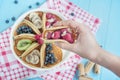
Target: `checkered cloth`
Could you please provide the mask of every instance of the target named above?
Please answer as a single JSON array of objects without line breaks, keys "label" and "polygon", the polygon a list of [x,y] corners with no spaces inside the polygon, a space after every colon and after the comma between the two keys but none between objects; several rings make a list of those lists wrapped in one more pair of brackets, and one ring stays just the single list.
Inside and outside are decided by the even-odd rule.
[{"label": "checkered cloth", "polygon": [[[77,54],[71,55],[66,61],[50,71],[45,71],[43,72],[32,70],[22,65],[13,55],[10,48],[9,40],[10,36],[11,28],[8,28],[7,30],[1,33],[0,34],[0,80],[16,80],[25,78],[33,75],[37,75],[42,78],[46,80],[72,80],[73,77],[76,71],[77,64],[78,64],[81,59]],[[71,19],[76,21],[83,22],[87,25],[90,26],[92,32],[95,33],[97,30],[100,22],[99,19],[90,14],[84,10],[75,5],[67,0],[48,0],[47,2],[43,4],[40,8],[46,8],[58,11],[59,12],[66,18],[64,19]]]}]

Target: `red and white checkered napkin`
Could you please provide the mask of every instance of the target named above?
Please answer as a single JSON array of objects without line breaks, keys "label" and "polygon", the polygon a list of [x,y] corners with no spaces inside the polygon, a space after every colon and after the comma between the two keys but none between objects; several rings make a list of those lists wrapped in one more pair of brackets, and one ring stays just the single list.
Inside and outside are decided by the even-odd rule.
[{"label": "red and white checkered napkin", "polygon": [[[30,68],[27,68],[17,61],[17,60],[13,55],[10,48],[9,40],[10,36],[11,28],[10,28],[5,31],[1,33],[0,34],[0,80],[13,80],[22,79],[28,77],[32,75],[37,75],[46,80],[72,80],[73,77],[75,73],[77,65],[81,59],[78,55],[75,54],[70,56],[66,61],[59,66],[54,69],[53,69],[50,71],[41,72],[29,69]],[[99,23],[99,19],[93,16],[87,12],[70,2],[66,0],[49,0],[39,8],[47,8],[55,10],[59,12],[67,19],[71,19],[76,21],[83,22],[87,25],[90,26],[92,32],[95,33],[98,28]]]}]

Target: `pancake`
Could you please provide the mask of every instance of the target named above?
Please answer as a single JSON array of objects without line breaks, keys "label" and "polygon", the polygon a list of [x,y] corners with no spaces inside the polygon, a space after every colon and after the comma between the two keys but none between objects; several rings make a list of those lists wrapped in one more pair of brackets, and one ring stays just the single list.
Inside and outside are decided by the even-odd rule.
[{"label": "pancake", "polygon": [[[63,56],[61,48],[58,47],[53,44],[52,45],[52,51],[51,51],[54,55],[56,59],[56,60],[53,64],[49,64],[45,65],[44,63],[44,68],[48,68],[52,67],[56,65],[62,61],[62,56]],[[46,50],[44,53],[46,57]],[[44,60],[45,62],[45,58],[44,56]]]},{"label": "pancake", "polygon": [[[53,22],[54,24],[56,21],[60,21],[63,20],[56,15],[51,13],[50,13],[38,11],[34,11],[36,12],[32,12],[33,14],[30,13],[24,18],[22,22],[18,24],[14,30],[14,36],[13,34],[14,40],[14,50],[17,56],[21,59],[23,63],[33,68],[50,68],[58,64],[62,61],[63,54],[61,48],[60,48],[55,45],[54,46],[54,42],[67,42],[66,40],[60,39],[48,39],[46,36],[48,32],[53,32],[57,30],[62,30],[60,29],[68,28],[68,26],[59,26],[57,27],[53,26]],[[20,40],[22,40],[23,39],[28,39],[32,41],[31,45],[25,50],[23,51],[18,50],[17,45]],[[53,55],[54,55],[55,60],[54,63],[51,63],[45,64],[46,60],[46,56],[47,54],[46,50],[47,46],[49,43],[52,44],[52,50],[49,52]],[[26,26],[30,27],[33,31],[33,33],[29,33],[29,34],[27,33],[17,34],[17,29],[22,26]],[[52,22],[51,23],[52,19],[49,18],[48,14],[52,15],[52,16],[54,19],[54,21]],[[43,40],[44,43],[43,44],[39,44],[38,42],[39,39]],[[42,33],[42,36],[40,38],[36,39],[35,36],[37,35],[41,35]],[[49,21],[50,23],[51,21],[49,29],[47,26],[47,23]],[[36,24],[38,21],[40,26],[39,26]],[[39,60],[39,62],[37,62],[33,63],[35,60],[36,61]],[[36,55],[33,55],[33,52],[34,54],[36,50]],[[35,23],[34,21],[35,19]],[[33,59],[34,61],[32,61]],[[36,18],[33,18],[34,17]]]}]

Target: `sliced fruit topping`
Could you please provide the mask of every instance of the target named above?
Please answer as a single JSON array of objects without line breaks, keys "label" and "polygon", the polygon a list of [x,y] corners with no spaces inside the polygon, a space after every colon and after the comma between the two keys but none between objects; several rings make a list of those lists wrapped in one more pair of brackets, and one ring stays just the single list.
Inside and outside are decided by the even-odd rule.
[{"label": "sliced fruit topping", "polygon": [[28,63],[37,64],[39,63],[40,59],[40,52],[37,50],[33,50],[31,53],[26,56],[26,60]]},{"label": "sliced fruit topping", "polygon": [[25,25],[24,26],[20,26],[17,30],[17,34],[29,33],[32,34],[33,32],[33,30],[29,27]]},{"label": "sliced fruit topping", "polygon": [[75,42],[74,41],[72,37],[72,34],[68,33],[67,33],[63,36],[62,37],[63,39],[71,43]]},{"label": "sliced fruit topping", "polygon": [[59,39],[61,34],[62,33],[58,30],[59,31],[54,31],[51,36],[51,38],[55,39]]},{"label": "sliced fruit topping", "polygon": [[38,35],[39,34],[35,35],[35,38],[37,42],[38,42],[41,46],[44,42],[42,38],[42,34]]},{"label": "sliced fruit topping", "polygon": [[55,16],[53,14],[49,13],[47,13],[46,16],[47,19],[55,18]]},{"label": "sliced fruit topping", "polygon": [[55,59],[54,53],[51,52],[52,48],[52,44],[47,44],[46,47],[46,51],[45,64],[44,62],[45,65],[50,64],[52,64],[56,62],[56,57]]},{"label": "sliced fruit topping", "polygon": [[32,41],[28,39],[22,39],[18,41],[17,45],[17,49],[21,51],[24,51],[25,50],[31,45]]},{"label": "sliced fruit topping", "polygon": [[53,24],[57,22],[55,15],[51,14],[52,13],[47,13],[46,16],[47,19],[46,24],[46,28],[48,28],[52,27]]},{"label": "sliced fruit topping", "polygon": [[30,13],[29,16],[29,18],[38,29],[41,29],[42,27],[42,21],[38,14],[34,12],[35,13]]},{"label": "sliced fruit topping", "polygon": [[52,32],[50,32],[48,31],[46,35],[47,39],[62,39],[68,41],[69,43],[73,43],[74,42],[74,38],[72,36],[73,34],[71,30],[69,29],[71,28],[66,28],[62,29],[56,30]]}]

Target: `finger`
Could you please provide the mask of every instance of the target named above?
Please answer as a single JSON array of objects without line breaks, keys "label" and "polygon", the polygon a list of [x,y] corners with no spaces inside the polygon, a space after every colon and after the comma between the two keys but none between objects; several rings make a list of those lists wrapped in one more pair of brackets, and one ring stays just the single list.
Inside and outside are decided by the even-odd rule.
[{"label": "finger", "polygon": [[74,26],[71,24],[76,24],[71,20],[67,20],[65,21],[60,21],[54,24],[53,26],[70,26],[74,27],[75,25]]},{"label": "finger", "polygon": [[56,42],[55,45],[63,49],[70,50],[71,50],[71,45],[73,45],[68,43],[62,42]]},{"label": "finger", "polygon": [[54,24],[53,26],[67,26],[73,29],[77,30],[77,32],[83,32],[84,30],[84,25],[80,23],[70,20],[65,20],[67,21],[60,21]]}]

